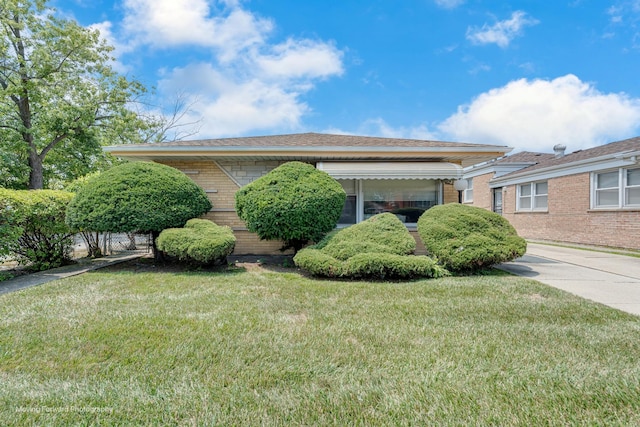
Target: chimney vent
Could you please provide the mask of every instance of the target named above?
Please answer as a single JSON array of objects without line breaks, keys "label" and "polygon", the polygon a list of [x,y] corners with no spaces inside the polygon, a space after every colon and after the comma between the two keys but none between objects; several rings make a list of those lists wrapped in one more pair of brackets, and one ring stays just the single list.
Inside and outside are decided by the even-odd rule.
[{"label": "chimney vent", "polygon": [[564,156],[565,154],[566,146],[561,144],[558,144],[553,147],[553,148],[555,155],[556,158],[560,158]]}]

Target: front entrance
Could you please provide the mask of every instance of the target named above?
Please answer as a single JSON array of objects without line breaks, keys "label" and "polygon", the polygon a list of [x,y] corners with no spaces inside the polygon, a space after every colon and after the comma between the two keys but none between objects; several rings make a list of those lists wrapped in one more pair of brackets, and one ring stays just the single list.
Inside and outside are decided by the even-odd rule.
[{"label": "front entrance", "polygon": [[493,194],[492,210],[497,213],[501,215],[502,215],[503,211],[503,201],[502,203],[503,196],[502,187],[498,188],[496,188],[492,190]]}]

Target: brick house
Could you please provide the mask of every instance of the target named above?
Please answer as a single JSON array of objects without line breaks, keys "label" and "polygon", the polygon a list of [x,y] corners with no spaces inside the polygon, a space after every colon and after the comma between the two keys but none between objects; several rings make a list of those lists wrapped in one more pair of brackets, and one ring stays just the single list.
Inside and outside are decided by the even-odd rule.
[{"label": "brick house", "polygon": [[244,223],[236,216],[234,195],[238,189],[283,163],[294,160],[307,162],[328,173],[340,182],[348,195],[339,226],[344,226],[359,222],[379,212],[394,212],[416,236],[415,224],[419,215],[433,205],[458,201],[458,195],[453,186],[453,181],[461,179],[464,167],[504,156],[511,148],[500,146],[447,142],[310,133],[298,134],[185,141],[165,143],[109,146],[104,150],[124,159],[152,161],[172,166],[184,172],[206,191],[213,205],[213,210],[205,216],[218,224],[231,226],[237,238],[235,254],[277,254],[282,242],[260,241],[255,234],[248,232]]},{"label": "brick house", "polygon": [[464,191],[463,202],[498,212],[508,219],[522,237],[532,239],[633,249],[640,249],[640,137],[638,137],[566,154],[564,145],[554,147],[555,154],[523,152],[466,168],[464,176],[468,183],[468,189]]}]

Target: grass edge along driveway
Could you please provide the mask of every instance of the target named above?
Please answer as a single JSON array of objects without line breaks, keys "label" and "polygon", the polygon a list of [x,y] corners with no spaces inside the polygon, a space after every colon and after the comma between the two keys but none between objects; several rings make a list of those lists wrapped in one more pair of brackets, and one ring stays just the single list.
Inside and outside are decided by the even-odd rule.
[{"label": "grass edge along driveway", "polygon": [[587,424],[640,425],[640,318],[590,302],[527,279],[503,275],[415,281],[407,283],[345,282],[308,279],[295,272],[272,271],[262,268],[238,268],[225,272],[138,271],[135,263],[86,274],[0,297],[0,419],[9,425],[128,424],[199,425],[582,425]]}]

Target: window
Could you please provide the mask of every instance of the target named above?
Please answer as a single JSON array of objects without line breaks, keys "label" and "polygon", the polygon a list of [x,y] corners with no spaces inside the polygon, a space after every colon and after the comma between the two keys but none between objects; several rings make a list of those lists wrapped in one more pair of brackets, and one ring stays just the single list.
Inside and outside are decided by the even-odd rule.
[{"label": "window", "polygon": [[463,201],[466,202],[473,202],[473,179],[471,178],[472,179],[467,179],[468,187],[464,190],[463,197]]},{"label": "window", "polygon": [[390,212],[394,214],[405,224],[415,224],[422,213],[429,208],[439,203],[440,193],[440,181],[436,180],[401,179],[387,180],[365,179],[358,180],[354,179],[338,179],[348,195],[338,224],[345,225],[352,224],[366,219],[378,213]]},{"label": "window", "polygon": [[541,182],[530,183],[518,185],[517,208],[518,211],[536,211],[534,210],[545,211],[548,209],[548,184],[546,180]]},{"label": "window", "polygon": [[594,208],[612,208],[635,207],[640,207],[640,169],[621,169],[593,174],[592,183],[593,192],[592,197],[592,204]]}]

